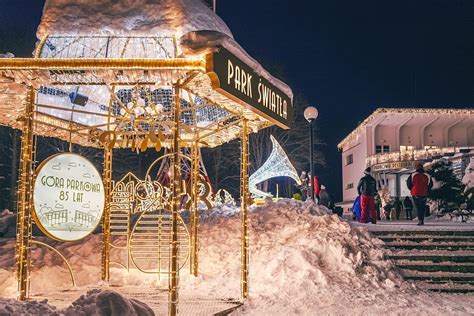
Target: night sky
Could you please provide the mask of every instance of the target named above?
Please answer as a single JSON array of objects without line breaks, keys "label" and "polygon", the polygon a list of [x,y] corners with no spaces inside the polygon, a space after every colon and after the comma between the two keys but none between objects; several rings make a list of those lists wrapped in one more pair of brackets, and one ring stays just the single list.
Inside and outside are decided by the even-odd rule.
[{"label": "night sky", "polygon": [[[317,121],[320,136],[327,145],[321,148],[325,152],[329,167],[317,172],[330,191],[340,198],[341,194],[341,163],[336,144],[377,107],[472,107],[474,103],[474,6],[473,0],[345,1],[222,0],[217,2],[217,11],[232,31],[236,40],[255,58],[270,69],[277,69],[278,75],[291,86],[296,94],[301,93],[309,103],[319,109],[320,115]],[[0,52],[12,51],[16,56],[29,56],[34,47],[36,29],[41,17],[43,0],[0,0]]]}]

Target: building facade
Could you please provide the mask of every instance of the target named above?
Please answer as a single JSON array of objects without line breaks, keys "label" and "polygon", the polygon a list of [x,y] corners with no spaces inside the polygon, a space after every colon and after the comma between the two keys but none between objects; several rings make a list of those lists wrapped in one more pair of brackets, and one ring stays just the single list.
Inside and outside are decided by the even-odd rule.
[{"label": "building facade", "polygon": [[414,171],[414,167],[417,162],[422,162],[427,168],[433,160],[444,158],[451,160],[458,176],[462,177],[465,169],[474,153],[474,109],[392,108],[379,108],[374,112],[337,145],[342,157],[342,180],[343,202],[337,203],[349,212],[357,194],[357,186],[365,168],[371,166],[373,175],[377,179],[378,188],[387,190],[392,198],[400,198],[410,194],[405,184],[407,177]]}]

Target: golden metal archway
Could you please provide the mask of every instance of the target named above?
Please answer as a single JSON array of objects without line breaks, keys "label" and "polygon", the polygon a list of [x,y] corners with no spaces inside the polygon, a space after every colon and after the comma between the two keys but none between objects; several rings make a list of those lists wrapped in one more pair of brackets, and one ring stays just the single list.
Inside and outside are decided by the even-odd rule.
[{"label": "golden metal archway", "polygon": [[[248,208],[250,201],[248,175],[249,154],[248,135],[276,123],[282,125],[265,111],[256,111],[246,103],[215,87],[218,80],[216,76],[208,74],[211,59],[204,56],[197,58],[137,59],[39,58],[47,39],[40,42],[35,59],[0,59],[0,77],[7,78],[10,85],[14,86],[27,97],[22,98],[20,93],[15,95],[14,100],[24,102],[24,109],[8,108],[6,117],[0,117],[0,123],[22,129],[20,175],[18,195],[18,209],[16,259],[19,299],[24,300],[28,298],[29,267],[28,258],[32,234],[31,202],[35,155],[35,135],[55,137],[68,142],[90,147],[103,148],[103,179],[106,201],[102,224],[101,279],[108,281],[110,277],[111,224],[114,185],[112,179],[114,148],[129,148],[138,153],[154,147],[158,152],[162,147],[171,150],[171,200],[169,204],[171,224],[169,285],[169,315],[177,315],[179,298],[178,294],[180,245],[180,196],[183,192],[180,163],[180,148],[190,148],[191,152],[190,214],[190,273],[198,275],[198,257],[199,148],[204,147],[214,147],[240,137],[241,143],[240,171],[241,225],[241,298],[246,299],[249,293],[248,279],[249,263],[249,228]],[[56,100],[83,91],[88,93],[95,108],[67,106]]]}]

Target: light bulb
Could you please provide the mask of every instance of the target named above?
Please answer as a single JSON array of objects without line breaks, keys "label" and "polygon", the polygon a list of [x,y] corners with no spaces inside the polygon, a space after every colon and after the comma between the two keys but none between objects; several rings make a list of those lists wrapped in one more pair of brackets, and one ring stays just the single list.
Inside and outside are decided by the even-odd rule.
[{"label": "light bulb", "polygon": [[145,100],[143,98],[138,98],[137,103],[137,105],[140,107],[144,107],[146,103],[145,104]]},{"label": "light bulb", "polygon": [[164,108],[163,104],[159,103],[157,105],[156,103],[155,109],[156,107],[156,112],[158,113],[162,112]]}]

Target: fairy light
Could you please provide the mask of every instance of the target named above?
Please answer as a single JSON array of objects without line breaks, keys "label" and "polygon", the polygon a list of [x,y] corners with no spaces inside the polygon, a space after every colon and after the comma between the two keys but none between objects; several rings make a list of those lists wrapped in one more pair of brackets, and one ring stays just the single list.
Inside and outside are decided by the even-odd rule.
[{"label": "fairy light", "polygon": [[288,177],[294,179],[298,184],[302,184],[296,170],[283,149],[275,138],[271,135],[270,137],[273,147],[272,151],[268,158],[262,166],[249,177],[249,190],[253,195],[261,197],[272,197],[272,194],[262,191],[257,189],[257,184],[263,181],[276,177]]},{"label": "fairy light", "polygon": [[[64,44],[64,38],[44,36],[37,47],[33,58],[0,59],[0,76],[14,77],[22,92],[15,91],[13,98],[1,92],[4,114],[0,119],[0,123],[15,127],[22,125],[23,130],[18,210],[16,256],[17,271],[20,300],[28,297],[28,252],[32,225],[30,215],[31,202],[32,156],[35,150],[34,135],[48,136],[68,140],[70,133],[72,143],[93,147],[103,147],[98,138],[101,132],[130,132],[142,142],[151,125],[153,129],[158,121],[164,125],[158,127],[158,131],[163,130],[163,147],[172,148],[171,188],[164,188],[166,198],[170,200],[172,229],[169,257],[169,315],[176,315],[178,310],[179,268],[178,260],[180,256],[179,223],[180,198],[186,191],[181,188],[180,146],[195,146],[193,157],[193,183],[190,195],[193,199],[192,242],[193,264],[192,271],[196,276],[198,267],[197,203],[207,201],[206,205],[210,205],[208,196],[199,195],[202,184],[199,180],[199,158],[196,154],[198,146],[217,146],[237,138],[241,139],[240,189],[241,193],[241,280],[242,298],[248,298],[249,244],[249,223],[248,208],[251,201],[249,193],[249,153],[248,134],[278,123],[270,118],[254,113],[237,100],[230,99],[213,89],[211,80],[206,73],[206,62],[204,54],[193,58],[176,58],[179,47],[173,37],[174,54],[144,58],[134,55],[130,57],[124,48],[119,55],[111,53],[112,58],[66,55],[70,52],[75,54],[73,47],[54,56],[47,51],[47,43]],[[51,114],[34,111],[35,90],[52,85],[66,87],[87,87],[97,95],[108,97],[109,103],[106,123],[98,123],[100,115],[104,119],[104,109],[99,113],[82,112],[84,120],[73,122]],[[104,146],[104,167],[103,178],[106,202],[102,225],[101,279],[110,280],[111,222],[111,200],[113,193],[112,171],[113,149],[119,146],[118,141],[115,146]],[[146,97],[135,95],[133,111],[119,102],[114,92],[115,87],[127,89],[131,86],[136,87],[155,86],[161,91],[170,91],[170,109],[165,105],[151,101],[151,90],[145,90]],[[24,90],[23,82],[30,85],[25,112],[15,106]],[[236,205],[230,194],[224,190],[223,203]],[[193,94],[189,102],[182,99],[180,94],[181,88]],[[120,104],[121,113],[111,113],[114,101]],[[67,107],[49,105],[51,110],[68,111]],[[97,86],[112,88],[101,94]],[[72,44],[82,47],[83,38]],[[128,124],[134,126],[124,131],[123,127]],[[187,118],[188,111],[193,115],[192,119]],[[125,145],[138,149],[137,145],[130,145]],[[152,49],[157,55],[162,52]],[[119,139],[124,139],[124,134],[119,135]],[[98,105],[107,104],[105,100]]]},{"label": "fairy light", "polygon": [[246,299],[248,296],[248,278],[249,270],[248,272],[249,260],[249,237],[248,230],[249,222],[248,216],[249,192],[249,180],[248,176],[249,160],[248,127],[248,123],[246,119],[243,119],[242,123],[241,150],[241,173],[240,177],[241,183],[240,189],[241,199],[241,295],[242,299]]},{"label": "fairy light", "polygon": [[29,279],[28,258],[29,247],[31,236],[31,199],[32,197],[31,186],[33,175],[32,157],[35,150],[35,143],[33,140],[33,122],[34,90],[30,87],[28,93],[25,109],[25,119],[23,124],[21,143],[20,183],[18,190],[18,202],[16,252],[16,271],[18,283],[19,300],[24,300],[28,298]]}]

